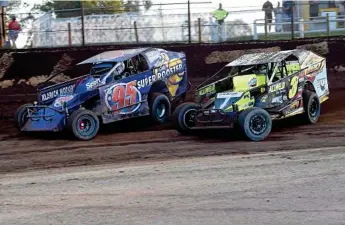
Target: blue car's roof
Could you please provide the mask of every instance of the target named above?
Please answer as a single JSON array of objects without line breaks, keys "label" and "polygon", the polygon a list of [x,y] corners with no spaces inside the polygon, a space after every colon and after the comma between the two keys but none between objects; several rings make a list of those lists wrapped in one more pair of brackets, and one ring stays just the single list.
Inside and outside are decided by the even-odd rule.
[{"label": "blue car's roof", "polygon": [[151,48],[137,48],[135,49],[129,49],[121,50],[109,51],[101,53],[85,60],[77,64],[77,65],[93,63],[102,62],[121,62],[129,59]]}]

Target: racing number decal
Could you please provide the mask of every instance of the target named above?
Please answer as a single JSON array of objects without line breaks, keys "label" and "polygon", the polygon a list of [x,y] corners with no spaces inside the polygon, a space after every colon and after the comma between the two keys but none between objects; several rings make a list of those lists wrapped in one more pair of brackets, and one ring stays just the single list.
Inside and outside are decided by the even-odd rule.
[{"label": "racing number decal", "polygon": [[129,114],[134,112],[139,108],[141,100],[141,95],[140,91],[136,88],[136,81],[133,82],[116,84],[108,89],[106,92],[106,104],[109,109],[116,113],[123,114]]},{"label": "racing number decal", "polygon": [[290,84],[290,88],[288,96],[289,99],[291,99],[295,97],[297,93],[298,89],[298,76],[295,76],[291,79]]},{"label": "racing number decal", "polygon": [[112,102],[113,100],[113,105],[111,107],[112,110],[117,111],[119,109],[123,108],[124,104],[124,86],[118,86],[114,88],[113,93]]}]

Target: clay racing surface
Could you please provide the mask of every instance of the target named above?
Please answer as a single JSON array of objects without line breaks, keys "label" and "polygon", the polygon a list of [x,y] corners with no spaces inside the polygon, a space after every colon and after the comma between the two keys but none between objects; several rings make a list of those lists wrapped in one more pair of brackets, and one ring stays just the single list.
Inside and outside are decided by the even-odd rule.
[{"label": "clay racing surface", "polygon": [[[233,156],[231,155],[206,157],[196,157],[174,160],[133,163],[123,163],[99,166],[87,166],[1,175],[0,181],[1,187],[0,223],[5,224],[342,224],[344,220],[345,152],[345,147],[300,150],[281,152],[266,152],[259,154]],[[185,148],[193,146],[186,143],[180,142]],[[138,148],[138,146],[130,146],[127,148]]]},{"label": "clay racing surface", "polygon": [[[328,74],[330,85],[330,99],[322,106],[320,121],[315,125],[303,125],[298,117],[274,123],[273,131],[266,141],[258,143],[248,142],[236,134],[222,131],[205,132],[197,136],[181,136],[168,125],[161,126],[150,126],[145,119],[138,119],[130,123],[122,122],[102,127],[99,135],[93,140],[88,142],[76,141],[65,133],[43,133],[28,135],[19,135],[13,124],[13,114],[18,106],[36,99],[35,88],[22,84],[0,90],[0,198],[4,201],[0,208],[0,223],[87,224],[115,223],[132,224],[196,223],[273,224],[289,223],[296,224],[342,223],[345,209],[334,197],[344,197],[343,191],[338,189],[344,186],[343,149],[322,149],[328,147],[343,146],[345,142],[345,106],[344,101],[345,73],[340,62],[336,62],[333,54],[333,58],[328,57]],[[190,79],[194,87],[204,79],[191,72]],[[209,64],[219,62],[213,52],[207,60]],[[290,151],[311,148],[322,148],[315,151]],[[260,153],[264,157],[251,157]],[[220,65],[216,63],[213,71]],[[189,93],[188,100],[193,97]]]},{"label": "clay racing surface", "polygon": [[[103,126],[99,134],[94,140],[87,142],[74,140],[72,136],[65,133],[37,133],[25,135],[18,134],[9,115],[7,119],[3,119],[1,124],[2,132],[0,136],[0,172],[24,171],[31,169],[53,168],[67,166],[90,165],[136,161],[149,161],[198,156],[205,156],[231,154],[245,154],[253,152],[277,151],[301,148],[324,147],[342,145],[345,140],[345,108],[343,104],[343,95],[342,88],[336,87],[332,89],[332,84],[341,84],[342,80],[333,80],[338,76],[342,79],[343,73],[329,74],[331,81],[331,98],[322,105],[322,114],[318,123],[314,125],[305,125],[296,117],[274,123],[273,130],[268,139],[258,145],[245,140],[236,133],[220,131],[203,132],[198,136],[182,136],[172,129],[170,124],[159,126],[150,126],[145,119],[138,119],[130,122],[130,127],[127,121]],[[24,101],[15,96],[9,96],[9,98],[17,98],[17,101],[11,101],[15,107],[4,99],[2,106],[13,110]]]}]

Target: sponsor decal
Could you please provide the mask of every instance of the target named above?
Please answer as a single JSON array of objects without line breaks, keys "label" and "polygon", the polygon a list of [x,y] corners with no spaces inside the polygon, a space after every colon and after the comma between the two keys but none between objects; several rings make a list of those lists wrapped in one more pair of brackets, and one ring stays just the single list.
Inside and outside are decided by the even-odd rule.
[{"label": "sponsor decal", "polygon": [[320,91],[325,91],[326,89],[327,83],[326,78],[322,78],[322,79],[317,80],[317,86],[322,90]]},{"label": "sponsor decal", "polygon": [[148,86],[152,85],[155,81],[159,80],[163,80],[164,81],[168,79],[169,83],[173,85],[177,85],[182,79],[183,74],[184,76],[184,70],[182,61],[179,59],[174,59],[169,62],[168,63],[168,67],[163,67],[154,69],[154,74],[143,79],[137,81],[137,85],[138,89],[141,89]]},{"label": "sponsor decal", "polygon": [[47,101],[52,99],[60,95],[64,95],[73,93],[74,84],[67,86],[62,88],[50,91],[46,93],[41,94],[41,100],[43,101]]},{"label": "sponsor decal", "polygon": [[273,103],[282,104],[283,102],[283,96],[276,96],[278,97],[273,97],[271,103]]},{"label": "sponsor decal", "polygon": [[286,114],[290,114],[297,110],[298,109],[299,109],[301,103],[300,101],[296,101],[294,102],[288,107],[286,112],[284,113]]},{"label": "sponsor decal", "polygon": [[74,96],[72,95],[68,95],[66,96],[62,96],[55,99],[57,100],[55,100],[53,105],[54,107],[59,108],[63,105],[64,102],[66,102],[66,103],[74,98]]},{"label": "sponsor decal", "polygon": [[311,73],[319,71],[323,68],[323,63],[322,61],[320,62],[311,64],[308,68],[305,69],[305,74],[306,76],[310,75],[313,76],[315,75]]},{"label": "sponsor decal", "polygon": [[290,107],[290,109],[295,110],[293,109],[297,109],[300,105],[300,101],[296,101],[292,103]]},{"label": "sponsor decal", "polygon": [[144,54],[147,58],[150,63],[151,64],[156,61],[160,58],[160,52],[156,50],[151,50],[144,53]]},{"label": "sponsor decal", "polygon": [[274,92],[279,91],[285,88],[285,82],[286,81],[275,84],[271,86],[270,85],[269,92]]},{"label": "sponsor decal", "polygon": [[107,108],[117,114],[129,114],[133,113],[138,110],[141,104],[142,98],[141,94],[137,87],[136,86],[136,81],[131,81],[133,82],[125,83],[119,83],[112,86],[106,90],[105,97],[105,101]]},{"label": "sponsor decal", "polygon": [[329,99],[328,95],[325,95],[320,98],[320,103],[321,103],[327,100],[328,99]]},{"label": "sponsor decal", "polygon": [[211,93],[215,92],[215,84],[213,84],[211,85],[206,87],[200,90],[199,89],[198,95],[202,96],[203,95],[208,94],[206,93]]},{"label": "sponsor decal", "polygon": [[267,102],[268,96],[269,95],[264,95],[261,99],[260,101],[264,103]]},{"label": "sponsor decal", "polygon": [[98,77],[96,80],[88,83],[86,83],[86,86],[87,90],[91,90],[95,88],[97,85],[101,83],[101,81]]},{"label": "sponsor decal", "polygon": [[217,94],[217,98],[238,98],[242,96],[243,92],[222,92],[224,93],[219,93]]},{"label": "sponsor decal", "polygon": [[155,66],[156,68],[160,68],[164,66],[166,66],[167,68],[169,61],[169,57],[167,53],[162,52],[161,54],[160,52],[160,56],[159,54],[158,60]]},{"label": "sponsor decal", "polygon": [[251,87],[255,87],[257,84],[257,78],[253,78],[248,82],[248,86]]}]

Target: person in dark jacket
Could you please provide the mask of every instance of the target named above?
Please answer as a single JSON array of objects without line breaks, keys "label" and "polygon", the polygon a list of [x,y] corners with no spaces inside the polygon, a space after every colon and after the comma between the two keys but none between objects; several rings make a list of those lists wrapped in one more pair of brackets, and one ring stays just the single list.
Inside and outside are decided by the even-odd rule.
[{"label": "person in dark jacket", "polygon": [[269,25],[269,33],[271,30],[271,25],[273,17],[272,15],[273,13],[274,7],[273,9],[273,4],[268,0],[263,4],[262,10],[265,12],[265,23],[268,23]]}]

